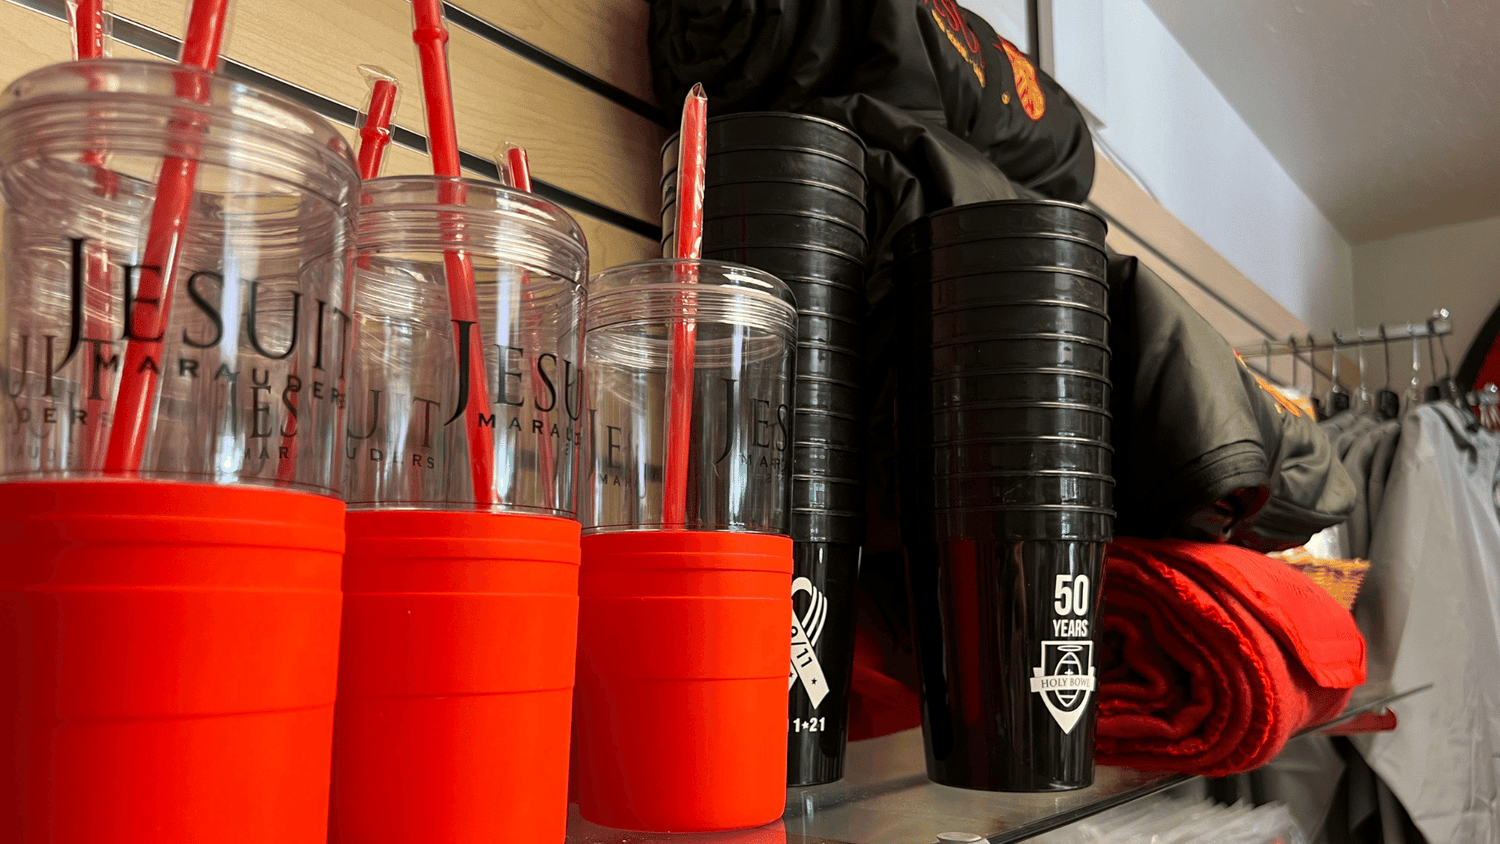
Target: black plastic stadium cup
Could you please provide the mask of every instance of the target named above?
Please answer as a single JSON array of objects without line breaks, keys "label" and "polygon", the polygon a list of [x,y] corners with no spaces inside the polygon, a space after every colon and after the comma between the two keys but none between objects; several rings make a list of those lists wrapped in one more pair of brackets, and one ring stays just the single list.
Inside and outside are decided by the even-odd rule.
[{"label": "black plastic stadium cup", "polygon": [[[922,693],[923,725],[928,776],[939,784],[992,791],[1043,792],[1081,788],[1092,784],[1098,693],[1098,605],[1107,528],[1088,538],[1035,538],[1021,527],[1056,528],[1035,510],[1019,509],[1017,522],[1006,521],[1004,509],[978,508],[937,513],[925,535],[908,544],[907,566]],[[1082,526],[1101,529],[1112,514],[1080,509]]]},{"label": "black plastic stadium cup", "polygon": [[788,721],[788,786],[809,786],[832,782],[842,777],[848,726],[849,699],[855,632],[855,595],[861,552],[860,542],[795,541],[792,591],[791,652],[788,678],[789,692]]}]

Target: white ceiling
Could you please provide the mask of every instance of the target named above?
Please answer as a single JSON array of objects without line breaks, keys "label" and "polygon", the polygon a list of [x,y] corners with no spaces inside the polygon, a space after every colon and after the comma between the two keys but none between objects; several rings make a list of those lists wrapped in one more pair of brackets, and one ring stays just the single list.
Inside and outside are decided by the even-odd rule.
[{"label": "white ceiling", "polygon": [[1500,215],[1500,1],[1480,0],[1144,0],[1285,169],[1351,244],[1446,224]]}]

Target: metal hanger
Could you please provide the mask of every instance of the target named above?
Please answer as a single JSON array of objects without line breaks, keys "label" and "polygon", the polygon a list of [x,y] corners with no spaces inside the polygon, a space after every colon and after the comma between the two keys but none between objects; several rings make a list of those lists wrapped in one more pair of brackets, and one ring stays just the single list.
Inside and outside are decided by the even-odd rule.
[{"label": "metal hanger", "polygon": [[[1444,375],[1440,378],[1436,378],[1435,355],[1431,356],[1435,382],[1427,388],[1425,395],[1428,401],[1449,401],[1461,409],[1468,410],[1463,393],[1452,376],[1451,363],[1446,347],[1445,337],[1438,335],[1437,340],[1438,346],[1442,353],[1444,364]],[[1451,313],[1445,309],[1436,309],[1428,323],[1449,319]]]},{"label": "metal hanger", "polygon": [[1388,420],[1397,418],[1400,414],[1401,398],[1391,387],[1391,374],[1390,343],[1384,323],[1378,326],[1384,352],[1385,374],[1385,384],[1375,395],[1375,411],[1383,419]]},{"label": "metal hanger", "polygon": [[1328,406],[1330,410],[1330,415],[1335,415],[1349,409],[1351,405],[1351,395],[1344,387],[1340,376],[1341,368],[1341,363],[1339,351],[1342,341],[1340,334],[1335,330],[1332,334],[1332,373],[1330,389],[1328,397]]},{"label": "metal hanger", "polygon": [[1319,372],[1316,357],[1316,341],[1310,332],[1307,336],[1309,359],[1309,399],[1317,421],[1322,421],[1328,417],[1327,406],[1318,390],[1317,380]]},{"label": "metal hanger", "polygon": [[1405,405],[1408,412],[1422,402],[1422,390],[1420,380],[1420,345],[1415,337],[1411,341],[1412,351],[1412,369],[1410,381],[1405,396]]},{"label": "metal hanger", "polygon": [[1368,372],[1365,357],[1365,336],[1364,329],[1360,328],[1357,333],[1360,343],[1356,346],[1357,352],[1357,359],[1359,366],[1359,383],[1355,395],[1355,408],[1357,413],[1366,413],[1373,412],[1373,396],[1368,389],[1366,382]]}]

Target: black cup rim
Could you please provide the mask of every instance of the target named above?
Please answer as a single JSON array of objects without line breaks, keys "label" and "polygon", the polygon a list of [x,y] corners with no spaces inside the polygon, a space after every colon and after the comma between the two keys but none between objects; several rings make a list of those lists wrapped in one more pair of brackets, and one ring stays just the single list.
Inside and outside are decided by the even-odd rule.
[{"label": "black cup rim", "polygon": [[825,287],[863,298],[868,302],[867,294],[865,290],[854,285],[833,280],[802,276],[784,276],[776,276],[795,291],[798,285],[805,285],[815,287]]},{"label": "black cup rim", "polygon": [[[868,214],[862,209],[852,214],[839,214],[825,206],[813,207],[789,204],[783,208],[768,208],[761,206],[751,206],[749,211],[743,203],[727,207],[710,204],[706,199],[704,205],[704,221],[738,217],[761,215],[794,216],[810,216],[821,217],[825,222],[834,223],[864,233],[868,223]],[[665,226],[669,220],[675,225],[676,199],[673,195],[662,202],[660,216]]]},{"label": "black cup rim", "polygon": [[[815,365],[809,361],[813,356],[809,354],[799,354],[796,372],[796,377],[799,381],[805,379],[818,379],[853,386],[863,387],[869,375],[861,363],[845,361],[831,361],[824,365]],[[823,350],[799,346],[799,353]]]},{"label": "black cup rim", "polygon": [[[1053,398],[1032,399],[1021,397],[1004,397],[992,399],[967,399],[960,402],[942,404],[934,403],[927,413],[933,416],[948,416],[956,412],[968,410],[981,411],[1000,410],[1005,411],[1024,410],[1049,402],[1062,402],[1074,407],[1086,407],[1109,412],[1108,406],[1075,400],[1065,402],[1061,399]],[[1065,412],[1055,407],[1046,407],[1047,412]]]},{"label": "black cup rim", "polygon": [[838,412],[814,408],[797,407],[796,412],[799,423],[806,420],[810,417],[841,420],[853,422],[862,422],[864,417],[860,414]]},{"label": "black cup rim", "polygon": [[[814,379],[839,383],[851,384],[856,380],[862,385],[865,380],[865,375],[861,374],[856,378],[842,378],[832,374],[832,367],[820,367],[804,366],[799,360],[796,376],[798,380],[807,379]],[[848,366],[851,364],[842,364]]]},{"label": "black cup rim", "polygon": [[[736,152],[785,152],[809,155],[816,155],[838,161],[863,174],[863,159],[856,166],[856,162],[826,148],[792,144],[760,144],[753,146],[720,147],[706,153],[706,157],[710,156]],[[663,146],[660,156],[665,156],[668,147],[676,137],[675,133]],[[671,169],[676,170],[675,166]]]},{"label": "black cup rim", "polygon": [[[786,184],[820,188],[842,194],[855,200],[868,212],[868,207],[862,193],[857,193],[844,186],[810,179],[780,178],[767,178],[763,179],[737,179],[729,181],[705,181],[705,188],[731,187],[748,184]],[[663,206],[675,203],[675,199],[667,199],[667,197],[675,197],[676,191],[667,192],[667,180],[665,175],[660,183],[664,195]],[[674,175],[677,169],[673,168],[667,175]]]},{"label": "black cup rim", "polygon": [[1010,273],[1066,273],[1086,279],[1109,288],[1107,277],[1107,270],[1103,273],[1097,273],[1078,268],[1053,265],[1018,265],[960,273],[929,273],[919,276],[918,280],[930,284],[935,282],[969,278],[979,276],[995,276]]},{"label": "black cup rim", "polygon": [[1075,478],[1098,481],[1111,486],[1117,486],[1116,476],[1110,473],[1097,473],[1066,469],[1005,469],[1001,468],[964,471],[946,471],[941,473],[942,478],[1024,477],[1055,478]]},{"label": "black cup rim", "polygon": [[1113,323],[1110,315],[1105,311],[1085,304],[1063,300],[1035,300],[1030,299],[1022,301],[985,303],[970,303],[962,305],[933,306],[930,311],[933,315],[940,314],[961,313],[982,308],[1005,308],[1040,307],[1081,311],[1102,317],[1107,325]]},{"label": "black cup rim", "polygon": [[856,353],[860,350],[850,347],[821,341],[807,340],[799,340],[797,342],[797,349],[813,349],[820,350],[835,351],[852,354]]},{"label": "black cup rim", "polygon": [[949,246],[968,245],[978,243],[1026,239],[1033,240],[1055,240],[1076,243],[1087,247],[1107,256],[1107,251],[1104,245],[1079,237],[1062,233],[1046,232],[1036,233],[1016,233],[996,234],[980,237],[955,240],[915,247],[901,253],[901,261],[909,261],[918,256],[941,250]]},{"label": "black cup rim", "polygon": [[930,284],[936,282],[981,277],[1005,276],[1011,274],[1064,274],[1084,279],[1109,289],[1108,280],[1088,271],[1076,268],[1033,265],[1019,268],[1014,267],[934,276],[925,280]]},{"label": "black cup rim", "polygon": [[[841,442],[847,442],[857,434],[862,439],[865,432],[861,426],[857,431],[853,430],[845,432],[846,436],[840,439],[824,443],[825,442],[802,440],[801,444],[806,447],[830,447]],[[831,420],[838,422],[844,422],[848,420]],[[803,437],[808,435],[804,432]]]},{"label": "black cup rim", "polygon": [[862,486],[865,482],[861,479],[849,478],[811,473],[795,473],[790,476],[794,483],[798,481],[810,481],[835,483],[844,486]]},{"label": "black cup rim", "polygon": [[1043,306],[1064,307],[1089,312],[1104,318],[1107,324],[1112,324],[1112,318],[1106,308],[1099,308],[1079,302],[1056,299],[1027,299],[1020,301],[985,301],[970,303],[963,305],[952,305],[932,308],[932,314],[961,312],[974,307],[997,307],[1038,305]]},{"label": "black cup rim", "polygon": [[[996,475],[1007,477],[1014,475],[1026,475],[1033,474],[1031,470],[1017,468],[1017,464],[1001,464],[974,469],[937,471],[935,461],[932,473],[936,477],[957,479],[992,478]],[[1089,475],[1098,475],[1111,478],[1108,486],[1115,487],[1119,484],[1111,473],[1089,473],[1075,467],[1069,467],[1065,469],[1051,470],[1035,470],[1035,472],[1050,471],[1071,471]],[[1102,482],[1103,477],[1093,479]]]},{"label": "black cup rim", "polygon": [[[867,187],[868,179],[862,167],[856,167],[854,163],[824,150],[789,147],[737,147],[729,149],[706,153],[705,160],[705,185],[718,185],[731,183],[720,181],[710,181],[707,176],[707,159],[719,156],[745,152],[795,152],[818,158],[844,167],[852,173],[858,176],[859,182]],[[679,171],[675,164],[665,170],[659,182],[664,189],[670,178]],[[787,179],[783,177],[779,179],[752,179],[740,178],[736,181],[778,181]]]},{"label": "black cup rim", "polygon": [[[855,350],[831,348],[822,345],[818,345],[814,350],[827,354],[836,355],[840,357],[848,357],[856,359],[850,363],[857,362],[863,365],[864,359],[862,350]],[[799,358],[799,367],[801,362]]]},{"label": "black cup rim", "polygon": [[857,550],[863,546],[863,542],[855,542],[831,540],[803,540],[794,538],[794,543],[805,546],[810,545],[830,546],[840,548],[846,550]]},{"label": "black cup rim", "polygon": [[[847,221],[836,216],[817,212],[789,212],[774,211],[770,212],[740,212],[713,214],[704,214],[703,223],[737,219],[771,217],[809,219],[842,227],[852,232],[868,245],[868,237],[862,228],[853,226]],[[675,206],[675,202],[663,204],[663,218],[667,208]],[[664,233],[663,240],[670,234]]]},{"label": "black cup rim", "polygon": [[1059,435],[1038,435],[1024,434],[1022,435],[985,435],[969,439],[945,441],[941,448],[946,450],[955,446],[1024,443],[1032,442],[1037,443],[1086,445],[1101,448],[1113,453],[1115,449],[1111,442]]},{"label": "black cup rim", "polygon": [[831,517],[831,519],[867,519],[868,515],[864,510],[827,510],[821,507],[789,507],[790,513],[800,513],[808,516]]},{"label": "black cup rim", "polygon": [[830,333],[837,332],[858,331],[862,326],[862,321],[856,318],[852,319],[824,313],[816,312],[805,313],[798,310],[797,335],[800,343],[805,331],[819,330]]},{"label": "black cup rim", "polygon": [[807,383],[812,384],[829,385],[846,388],[863,392],[863,385],[853,383],[840,379],[813,374],[809,374],[798,372],[796,380],[797,384]]},{"label": "black cup rim", "polygon": [[1053,333],[1018,334],[995,334],[969,335],[930,344],[932,348],[942,348],[973,345],[975,341],[1046,341],[1079,343],[1103,349],[1108,352],[1111,346],[1106,342],[1087,337]]},{"label": "black cup rim", "polygon": [[1039,375],[1078,378],[1086,380],[1100,382],[1107,386],[1113,387],[1112,380],[1106,375],[1095,372],[1057,367],[1041,367],[1028,369],[1008,368],[990,368],[966,368],[960,373],[947,372],[935,373],[927,377],[927,381],[931,383],[960,381],[972,376],[1005,375],[1009,376],[1034,374]]},{"label": "black cup rim", "polygon": [[866,260],[857,256],[835,249],[819,246],[781,244],[777,245],[750,245],[742,244],[737,246],[717,248],[711,251],[719,252],[749,249],[783,249],[825,253],[850,262],[861,268],[865,267]]},{"label": "black cup rim", "polygon": [[[980,435],[952,437],[943,439],[928,438],[924,443],[912,447],[927,453],[935,454],[940,451],[950,451],[957,448],[988,443],[994,439],[1003,439],[1012,435],[997,435],[984,434]],[[1065,440],[1072,440],[1081,444],[1102,445],[1103,441],[1089,436],[1061,433],[1056,435]],[[1015,435],[1018,437],[1035,436],[1030,434]]]},{"label": "black cup rim", "polygon": [[[752,243],[738,242],[732,245],[718,247],[713,251],[719,251],[723,249],[758,248],[800,248],[795,246],[789,247],[785,244],[777,243]],[[675,229],[671,230],[664,229],[659,245],[664,248],[668,242],[672,242],[676,234]],[[827,251],[843,256],[847,254],[833,247],[825,248],[820,245],[810,248],[822,248]],[[854,230],[846,226],[839,227],[852,234]],[[861,239],[860,243],[868,250],[868,243]],[[713,222],[719,222],[730,218],[719,218]],[[707,229],[706,223],[710,221],[705,221],[705,229]],[[710,250],[704,248],[705,253]],[[854,260],[851,254],[850,260]],[[857,237],[863,238],[862,234]]]},{"label": "black cup rim", "polygon": [[[740,250],[793,250],[801,252],[815,252],[831,255],[836,258],[853,264],[857,268],[864,272],[868,272],[865,260],[854,258],[838,251],[816,246],[800,245],[777,245],[773,246],[751,245],[741,245],[732,247],[723,247],[715,251],[723,251],[727,249]],[[779,257],[788,260],[801,260],[789,255]]]},{"label": "black cup rim", "polygon": [[[929,385],[938,379],[948,380],[950,376],[954,378],[961,378],[971,374],[984,377],[1007,375],[1024,375],[1034,373],[1038,368],[1027,365],[1013,367],[997,366],[951,368],[951,367],[936,368],[926,377]],[[1061,367],[1058,374],[1063,374],[1092,377],[1097,375],[1097,370]],[[1110,387],[1114,387],[1112,381],[1105,379]]]},{"label": "black cup rim", "polygon": [[923,508],[934,512],[975,511],[989,515],[1009,513],[1050,513],[1075,512],[1114,518],[1117,514],[1114,509],[1087,505],[1049,504],[1025,504],[1021,505],[990,504],[978,506],[970,505],[948,506],[935,506]]},{"label": "black cup rim", "polygon": [[[867,146],[861,137],[850,128],[828,118],[798,112],[767,110],[755,110],[753,111],[739,111],[716,115],[706,120],[705,125],[732,122],[738,119],[761,119],[770,118],[799,120],[823,125],[835,129],[857,143],[862,148],[867,149]],[[679,133],[675,133],[664,141],[660,150],[664,151],[676,138]]]},{"label": "black cup rim", "polygon": [[840,314],[799,308],[797,312],[799,317],[806,317],[831,320],[858,327],[864,323],[861,317],[851,317]]},{"label": "black cup rim", "polygon": [[862,147],[866,147],[865,142],[854,130],[830,118],[798,112],[761,109],[763,110],[739,111],[722,114],[710,118],[705,122],[714,124],[732,122],[738,119],[761,119],[770,118],[799,120],[823,125],[834,129],[856,142]]},{"label": "black cup rim", "polygon": [[820,443],[806,442],[794,439],[791,444],[794,452],[799,448],[805,448],[814,449],[820,451],[832,451],[862,457],[866,456],[865,450],[861,448],[844,448]]},{"label": "black cup rim", "polygon": [[892,243],[900,242],[906,232],[920,225],[929,224],[936,219],[968,213],[977,213],[982,210],[1001,206],[1012,207],[1039,206],[1062,207],[1081,212],[1093,217],[1108,229],[1108,222],[1102,214],[1081,204],[1055,199],[1017,199],[1001,199],[957,205],[931,212],[911,222],[895,233]]},{"label": "black cup rim", "polygon": [[961,407],[929,410],[929,415],[946,415],[976,409],[1001,408],[1035,409],[1065,412],[1084,412],[1112,418],[1112,412],[1107,408],[1090,404],[1052,400],[1038,401],[1019,399],[1003,399],[978,402],[974,401],[964,403]]},{"label": "black cup rim", "polygon": [[1103,215],[1084,204],[1063,200],[1043,198],[1035,199],[1023,198],[990,200],[956,205],[934,211],[924,215],[923,219],[929,220],[975,212],[991,208],[1004,207],[1024,207],[1028,206],[1061,207],[1085,213],[1107,226],[1109,222]]}]

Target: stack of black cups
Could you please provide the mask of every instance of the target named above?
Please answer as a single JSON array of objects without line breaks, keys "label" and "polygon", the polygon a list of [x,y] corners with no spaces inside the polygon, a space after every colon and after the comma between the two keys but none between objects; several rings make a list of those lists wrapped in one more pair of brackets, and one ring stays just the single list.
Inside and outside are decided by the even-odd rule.
[{"label": "stack of black cups", "polygon": [[909,346],[898,401],[903,523],[919,659],[929,777],[946,785],[1002,791],[1045,791],[1078,788],[1092,784],[1098,684],[1097,626],[1104,546],[1113,537],[1113,497],[1105,233],[1105,221],[1081,206],[1051,201],[1001,201],[945,209],[918,220],[896,235],[894,280],[910,294]]},{"label": "stack of black cups", "polygon": [[[829,783],[842,777],[855,626],[855,590],[865,529],[864,448],[867,411],[862,393],[866,270],[864,144],[849,130],[824,119],[785,113],[741,113],[708,120],[703,258],[746,264],[774,274],[790,286],[800,307],[793,436],[792,536],[794,540],[792,658],[789,666],[788,783],[795,786]],[[664,254],[671,254],[674,232],[677,143],[674,136],[663,149]]]}]

